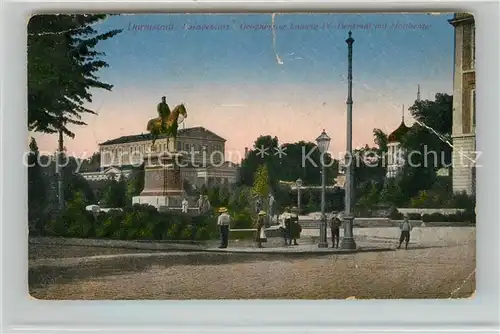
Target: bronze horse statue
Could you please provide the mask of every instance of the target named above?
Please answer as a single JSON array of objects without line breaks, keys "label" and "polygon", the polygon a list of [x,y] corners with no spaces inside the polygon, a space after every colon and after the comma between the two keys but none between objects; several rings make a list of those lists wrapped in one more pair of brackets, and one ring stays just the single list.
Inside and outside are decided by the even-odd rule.
[{"label": "bronze horse statue", "polygon": [[[152,136],[152,149],[154,148],[155,142],[160,135],[167,135],[167,149],[168,147],[170,137],[174,139],[174,143],[177,136],[178,125],[187,117],[187,112],[184,104],[180,104],[175,107],[171,112],[169,116],[164,118],[160,117],[157,117],[149,120],[147,124],[147,131],[149,131]],[[179,120],[179,116],[183,117]]]}]

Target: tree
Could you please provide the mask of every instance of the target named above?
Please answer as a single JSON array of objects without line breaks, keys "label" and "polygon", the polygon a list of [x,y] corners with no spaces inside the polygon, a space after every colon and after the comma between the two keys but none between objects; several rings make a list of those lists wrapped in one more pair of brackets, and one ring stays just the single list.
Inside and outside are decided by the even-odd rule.
[{"label": "tree", "polygon": [[277,181],[277,170],[279,167],[279,158],[275,154],[277,148],[279,147],[278,138],[268,135],[258,137],[254,143],[253,150],[250,150],[247,156],[242,162],[240,170],[240,176],[239,183],[242,185],[252,186],[254,182],[254,177],[257,170],[261,165],[267,165],[271,184]]},{"label": "tree", "polygon": [[453,103],[453,97],[449,95],[439,93],[435,95],[435,101],[417,101],[410,109],[413,117],[417,120],[417,124],[413,126],[403,138],[401,144],[405,150],[407,157],[400,181],[400,188],[407,198],[415,197],[422,190],[429,189],[433,185],[437,178],[437,170],[441,168],[451,166],[451,159],[452,149],[449,143],[451,142]]},{"label": "tree", "polygon": [[[61,14],[57,15],[37,15],[32,17],[28,24],[28,130],[47,133],[58,133],[59,139],[58,157],[59,164],[64,152],[64,135],[74,138],[74,133],[68,129],[68,125],[87,125],[82,120],[82,114],[88,113],[97,114],[83,105],[92,102],[91,89],[104,89],[110,91],[113,86],[100,81],[97,72],[109,64],[99,58],[105,54],[94,50],[97,44],[118,34],[122,30],[113,30],[100,34],[92,28],[93,24],[105,19],[108,15],[72,14]],[[59,208],[61,212],[64,208],[63,175],[59,174]]]},{"label": "tree", "polygon": [[453,96],[443,93],[436,93],[434,101],[426,100],[415,101],[414,105],[409,108],[410,111],[415,120],[426,125],[442,135],[450,135],[452,130],[453,110]]},{"label": "tree", "polygon": [[115,179],[110,180],[109,184],[106,189],[103,196],[102,200],[104,205],[108,207],[115,208],[121,208],[126,207],[128,203],[127,192],[127,185],[125,179],[122,174],[117,182]]},{"label": "tree", "polygon": [[143,191],[144,187],[145,176],[144,163],[137,168],[134,168],[129,179],[127,187],[127,197],[130,202],[134,196],[139,196],[142,191]]},{"label": "tree", "polygon": [[39,149],[35,139],[32,137],[29,145],[30,151],[27,161],[28,171],[28,219],[30,227],[33,227],[35,232],[39,234],[43,234],[44,214],[44,208],[46,204],[46,186],[43,174],[43,170],[39,163],[40,162]]},{"label": "tree", "polygon": [[84,160],[81,166],[81,172],[94,172],[99,170],[100,166],[100,152],[94,152],[92,156],[87,159]]},{"label": "tree", "polygon": [[377,146],[380,153],[387,153],[388,149],[388,135],[380,129],[376,128],[374,129],[373,130],[374,142]]},{"label": "tree", "polygon": [[252,191],[255,195],[259,197],[263,200],[267,198],[270,192],[269,180],[269,176],[268,169],[266,165],[261,165],[257,170],[256,174],[254,178],[255,179]]},{"label": "tree", "polygon": [[[294,181],[301,177],[305,185],[321,184],[321,154],[316,144],[309,142],[301,141],[294,143],[286,143],[280,146],[277,137],[268,136],[261,136],[254,142],[254,149],[249,152],[247,157],[241,163],[239,185],[253,186],[257,169],[262,165],[266,165],[269,176],[269,184],[273,192],[277,192],[278,181]],[[325,154],[324,161],[326,165],[327,177],[328,181],[332,183],[338,172],[338,161],[334,160],[329,154]],[[262,152],[262,148],[267,149]]]},{"label": "tree", "polygon": [[83,197],[83,200],[87,203],[96,203],[96,197],[92,188],[90,184],[84,177],[77,173],[71,172],[65,168],[65,172],[64,193],[64,197],[67,203],[73,200],[76,193],[80,193]]},{"label": "tree", "polygon": [[70,14],[57,15],[37,15],[32,17],[28,24],[28,126],[30,130],[48,133],[60,132],[72,138],[75,134],[69,130],[67,125],[86,125],[81,119],[83,114],[87,113],[96,114],[93,110],[86,108],[83,104],[92,102],[91,89],[104,89],[110,91],[113,86],[100,81],[96,73],[109,65],[100,58],[104,53],[94,50],[98,43],[113,37],[122,31],[113,30],[102,33],[97,32],[92,25],[105,19],[108,15]]},{"label": "tree", "polygon": [[[280,160],[279,179],[283,181],[296,181],[299,177],[303,182],[304,184],[313,185],[321,185],[321,153],[316,144],[311,142],[300,141],[295,143],[287,143],[282,146],[286,155]],[[338,161],[332,159],[332,158],[329,154],[325,154],[324,157],[325,168],[327,175],[327,183],[333,183],[333,179],[337,176],[338,170]]]}]

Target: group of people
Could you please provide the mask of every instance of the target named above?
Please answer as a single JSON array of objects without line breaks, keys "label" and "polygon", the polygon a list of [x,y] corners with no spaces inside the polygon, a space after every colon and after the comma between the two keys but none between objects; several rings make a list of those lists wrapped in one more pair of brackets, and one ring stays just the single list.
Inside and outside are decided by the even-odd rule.
[{"label": "group of people", "polygon": [[[334,214],[331,220],[330,226],[331,228],[332,248],[339,248],[340,232],[340,226],[342,225],[343,217],[342,213]],[[399,244],[397,248],[400,249],[404,241],[405,243],[405,249],[408,249],[408,246],[410,238],[410,233],[413,228],[410,222],[408,214],[404,214],[403,220],[400,224],[400,232],[401,232],[399,240]]]},{"label": "group of people", "polygon": [[292,239],[293,241],[293,245],[298,245],[297,241],[300,237],[300,232],[301,234],[302,229],[299,223],[298,213],[298,209],[295,207],[291,208],[287,208],[281,216],[280,225],[280,229],[282,230],[284,239],[284,245],[287,246],[292,245]]},{"label": "group of people", "polygon": [[[300,237],[302,229],[299,223],[298,210],[295,206],[294,208],[285,210],[281,217],[279,225],[283,233],[285,247],[286,246],[294,245],[298,245],[297,241]],[[219,248],[228,248],[228,238],[231,221],[227,208],[223,207],[219,209],[219,215],[217,223],[220,233],[221,244]],[[268,241],[265,231],[268,215],[265,211],[261,210],[257,213],[256,226],[255,241],[258,248],[262,248],[262,244]],[[334,214],[330,221],[332,244],[332,248],[339,248],[340,238],[340,229],[343,219],[342,213]],[[400,225],[400,235],[398,249],[402,246],[404,241],[406,250],[408,247],[412,226],[406,213],[403,220]]]},{"label": "group of people", "polygon": [[211,212],[212,208],[209,200],[207,195],[200,195],[198,200],[197,203],[198,214],[207,214]]},{"label": "group of people", "polygon": [[[197,206],[198,214],[206,214],[210,213],[211,209],[211,205],[207,195],[200,195],[198,200],[197,201]],[[183,213],[188,213],[189,207],[189,203],[188,198],[184,197],[181,203],[181,209]]]}]

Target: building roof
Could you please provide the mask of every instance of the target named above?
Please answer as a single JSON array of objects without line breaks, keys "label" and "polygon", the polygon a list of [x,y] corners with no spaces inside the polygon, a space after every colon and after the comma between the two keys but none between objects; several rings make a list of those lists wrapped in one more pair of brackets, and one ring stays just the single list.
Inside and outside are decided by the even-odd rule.
[{"label": "building roof", "polygon": [[398,128],[391,133],[388,137],[388,143],[399,142],[410,129],[410,128],[405,125],[404,120],[402,120],[402,121]]},{"label": "building roof", "polygon": [[[200,137],[215,140],[225,141],[227,140],[210,131],[203,127],[191,127],[193,128],[178,129],[178,137],[191,137],[195,138]],[[150,133],[141,134],[125,136],[109,140],[99,144],[100,145],[111,145],[131,143],[139,142],[144,141],[149,141],[153,139]],[[160,135],[157,139],[166,138],[166,135]]]}]

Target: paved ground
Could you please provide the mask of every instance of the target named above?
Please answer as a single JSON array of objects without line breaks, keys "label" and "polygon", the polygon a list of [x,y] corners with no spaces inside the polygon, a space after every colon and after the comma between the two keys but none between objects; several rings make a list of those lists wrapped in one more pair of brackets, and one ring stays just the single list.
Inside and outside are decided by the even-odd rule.
[{"label": "paved ground", "polygon": [[[411,244],[413,249],[405,250],[351,254],[302,255],[298,254],[218,253],[174,251],[164,252],[107,249],[95,247],[83,250],[82,246],[70,246],[45,248],[45,260],[30,254],[30,291],[34,297],[45,299],[241,299],[256,298],[260,299],[293,298],[322,299],[345,298],[352,296],[359,298],[442,298],[469,297],[475,289],[475,230],[468,228],[441,229],[415,232],[416,243]],[[373,231],[369,237],[360,233],[358,240],[394,247],[393,230]],[[315,246],[302,239],[303,248]],[[31,246],[30,252],[36,252],[42,245]],[[54,267],[54,258],[58,258],[59,268]],[[417,236],[429,238],[426,242]],[[241,244],[240,249],[249,247]],[[90,255],[95,257],[81,257]]]},{"label": "paved ground", "polygon": [[354,296],[358,298],[435,298],[468,297],[475,289],[475,244],[461,246],[390,252],[364,253],[345,255],[331,255],[294,259],[257,259],[253,261],[240,261],[217,264],[186,264],[167,266],[159,263],[143,269],[118,275],[113,274],[45,285],[30,289],[33,297],[45,299],[253,299],[293,299],[297,298],[318,299],[333,299]]},{"label": "paved ground", "polygon": [[70,246],[37,244],[29,244],[29,260],[48,259],[75,258],[104,255],[136,253],[147,253],[152,252],[149,250],[139,250],[135,249],[113,248],[97,247],[81,246]]}]

